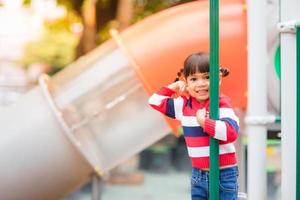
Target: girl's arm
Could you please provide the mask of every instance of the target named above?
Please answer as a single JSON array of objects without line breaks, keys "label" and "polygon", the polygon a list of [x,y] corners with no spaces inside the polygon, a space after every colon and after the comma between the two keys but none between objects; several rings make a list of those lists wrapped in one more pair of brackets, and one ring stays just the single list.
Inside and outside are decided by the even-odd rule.
[{"label": "girl's arm", "polygon": [[165,87],[161,88],[158,92],[154,93],[149,99],[149,104],[155,109],[167,116],[176,119],[180,120],[182,116],[182,109],[185,101],[183,97],[179,96],[177,98],[173,98],[174,95],[181,94],[185,91],[185,82],[183,81],[177,81]]},{"label": "girl's arm", "polygon": [[204,131],[205,132],[216,139],[227,142],[231,142],[235,141],[238,135],[239,129],[239,120],[237,116],[235,114],[232,108],[227,104],[227,106],[219,109],[220,115],[220,119],[218,120],[213,120],[206,117],[206,113],[204,109],[198,110],[196,116],[197,114],[197,120],[201,127],[203,127]]}]

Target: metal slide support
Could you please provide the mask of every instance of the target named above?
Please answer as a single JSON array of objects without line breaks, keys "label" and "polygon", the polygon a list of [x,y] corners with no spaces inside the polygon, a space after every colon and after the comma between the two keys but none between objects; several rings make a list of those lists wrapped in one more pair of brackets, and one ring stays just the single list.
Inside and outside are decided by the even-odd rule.
[{"label": "metal slide support", "polygon": [[[266,124],[261,124],[268,115],[267,112],[267,25],[266,18],[267,2],[260,0],[247,0],[248,16],[248,91],[247,118],[251,123],[247,125],[248,146],[247,177],[247,191],[249,200],[263,200],[267,199],[267,183],[266,160],[267,132]],[[260,123],[253,123],[255,118],[257,122],[257,116],[261,116]]]},{"label": "metal slide support", "polygon": [[101,195],[104,184],[104,182],[102,178],[96,173],[93,173],[92,176],[92,200],[101,200]]},{"label": "metal slide support", "polygon": [[[219,0],[210,0],[210,118],[215,120],[219,119],[219,78]],[[218,140],[214,139],[215,138],[210,137],[210,165],[209,188],[209,199],[214,200],[219,200],[219,147]]]},{"label": "metal slide support", "polygon": [[281,195],[281,199],[300,199],[297,189],[299,186],[299,173],[297,169],[299,164],[297,152],[299,143],[299,105],[298,101],[299,91],[299,84],[298,80],[299,74],[299,43],[296,36],[299,36],[296,30],[299,24],[300,15],[299,10],[300,4],[300,0],[281,0],[280,3],[281,17],[281,21],[278,25],[278,29],[281,34],[280,40],[281,44],[281,89],[282,93],[281,98],[281,110],[282,121],[281,125],[282,133],[281,146],[282,150],[281,159],[282,166]]}]

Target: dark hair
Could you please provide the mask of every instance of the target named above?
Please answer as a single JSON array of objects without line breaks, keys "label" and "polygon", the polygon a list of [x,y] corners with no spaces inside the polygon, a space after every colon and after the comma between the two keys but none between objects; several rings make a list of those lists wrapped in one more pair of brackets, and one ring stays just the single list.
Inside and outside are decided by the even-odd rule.
[{"label": "dark hair", "polygon": [[189,77],[188,76],[196,73],[197,72],[204,73],[209,72],[209,55],[205,53],[199,52],[200,53],[195,53],[190,55],[185,59],[184,64],[183,73],[185,77]]},{"label": "dark hair", "polygon": [[[190,55],[185,59],[184,64],[184,68],[180,70],[177,74],[177,76],[176,80],[180,80],[180,77],[182,77],[182,75],[186,78],[189,76],[194,74],[198,72],[203,73],[209,72],[209,54],[202,52],[197,52],[199,53],[194,53]],[[227,77],[225,76],[229,75],[229,69],[227,68],[220,67],[220,72],[222,76],[223,77]]]}]

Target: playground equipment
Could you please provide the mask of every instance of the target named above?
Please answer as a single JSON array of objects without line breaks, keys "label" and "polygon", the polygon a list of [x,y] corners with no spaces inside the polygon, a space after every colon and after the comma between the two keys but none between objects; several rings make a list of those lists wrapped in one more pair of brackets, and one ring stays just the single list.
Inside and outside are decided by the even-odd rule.
[{"label": "playground equipment", "polygon": [[[208,31],[208,1],[197,1],[169,9],[150,17],[120,33],[112,31],[113,39],[105,43],[91,53],[83,57],[53,77],[41,76],[38,86],[25,95],[15,104],[1,110],[0,121],[1,126],[0,173],[1,180],[0,189],[1,199],[60,199],[64,196],[89,180],[91,174],[95,172],[102,175],[127,158],[143,149],[168,133],[170,129],[164,122],[162,117],[147,106],[147,92],[151,93],[160,87],[173,81],[186,56],[195,51],[208,51],[209,36]],[[245,109],[247,101],[247,88],[246,84],[247,76],[246,8],[244,0],[229,0],[220,2],[220,65],[230,68],[231,74],[222,85],[221,91],[230,96],[235,107]],[[282,135],[288,138],[282,145],[285,150],[283,164],[283,199],[295,199],[290,195],[296,189],[290,186],[290,179],[284,177],[293,177],[294,169],[290,170],[290,166],[294,166],[293,155],[287,156],[295,151],[293,142],[295,138],[288,135]],[[287,116],[294,111],[289,110],[296,103],[284,98],[282,104],[283,116]],[[286,117],[283,121],[283,132],[290,133],[294,131],[288,124],[295,121]],[[287,82],[295,72],[291,71],[283,75]],[[167,121],[176,132],[178,125],[174,121]],[[291,46],[294,39],[288,36],[282,37],[282,41],[288,40]],[[283,57],[290,55],[290,47],[285,47]],[[290,80],[283,88],[294,88]],[[296,12],[290,17],[283,20],[293,19],[297,16]],[[273,50],[274,41],[268,41]],[[279,96],[271,93],[277,90],[267,90],[275,97]],[[297,2],[289,4],[295,7]],[[288,15],[288,8],[283,13]],[[292,97],[289,92],[285,97]],[[276,110],[278,101],[274,102]],[[262,188],[257,185],[256,189]]]},{"label": "playground equipment", "polygon": [[299,54],[299,32],[296,38],[296,29],[298,29],[300,16],[299,10],[300,2],[295,0],[285,0],[281,2],[281,22],[278,27],[281,34],[281,61],[282,71],[281,75],[282,85],[281,84],[282,92],[281,98],[282,118],[282,161],[282,199],[300,199],[299,186],[300,182],[299,173],[299,146],[300,144],[299,113]]},{"label": "playground equipment", "polygon": [[[162,117],[147,107],[147,95],[145,91],[150,92],[157,90],[159,86],[169,83],[173,80],[185,57],[193,51],[208,51],[208,2],[194,2],[167,10],[149,18],[119,34],[113,31],[114,40],[110,40],[91,53],[83,57],[52,78],[41,76],[39,85],[10,107],[3,109],[0,117],[1,127],[1,165],[0,173],[1,179],[0,189],[2,199],[59,199],[90,179],[90,174],[94,171],[102,175],[127,158],[143,149],[165,135],[170,131],[163,121]],[[240,0],[232,0],[222,3],[220,13],[221,22],[220,49],[221,55],[220,64],[229,67],[232,75],[224,83],[222,91],[231,95],[234,104],[238,107],[244,108],[246,104],[246,82],[246,23],[244,2]]]},{"label": "playground equipment", "polygon": [[[267,8],[267,1],[252,1],[248,3],[248,77],[248,101],[247,116],[248,118],[252,117],[253,118],[257,117],[262,119],[268,117],[267,106],[267,58],[267,19],[265,16],[265,11]],[[248,194],[249,199],[261,199],[259,200],[267,199],[267,183],[266,162],[267,132],[267,123],[262,123],[263,120],[257,120],[257,123],[247,123],[248,139]],[[255,184],[259,183],[259,187]],[[256,76],[256,79],[252,78]]]}]

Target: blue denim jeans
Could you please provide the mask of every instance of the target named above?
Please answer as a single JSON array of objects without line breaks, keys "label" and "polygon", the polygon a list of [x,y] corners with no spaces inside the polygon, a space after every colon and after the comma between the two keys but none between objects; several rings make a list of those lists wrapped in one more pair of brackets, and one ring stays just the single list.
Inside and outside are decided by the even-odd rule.
[{"label": "blue denim jeans", "polygon": [[[238,173],[238,168],[239,167],[236,166],[227,168],[223,169],[220,169],[219,175],[220,179],[219,185],[220,199],[221,200],[237,200],[238,190],[238,185],[237,181]],[[209,172],[194,168],[192,169],[191,186],[191,192],[192,200],[208,200],[209,198]]]}]

